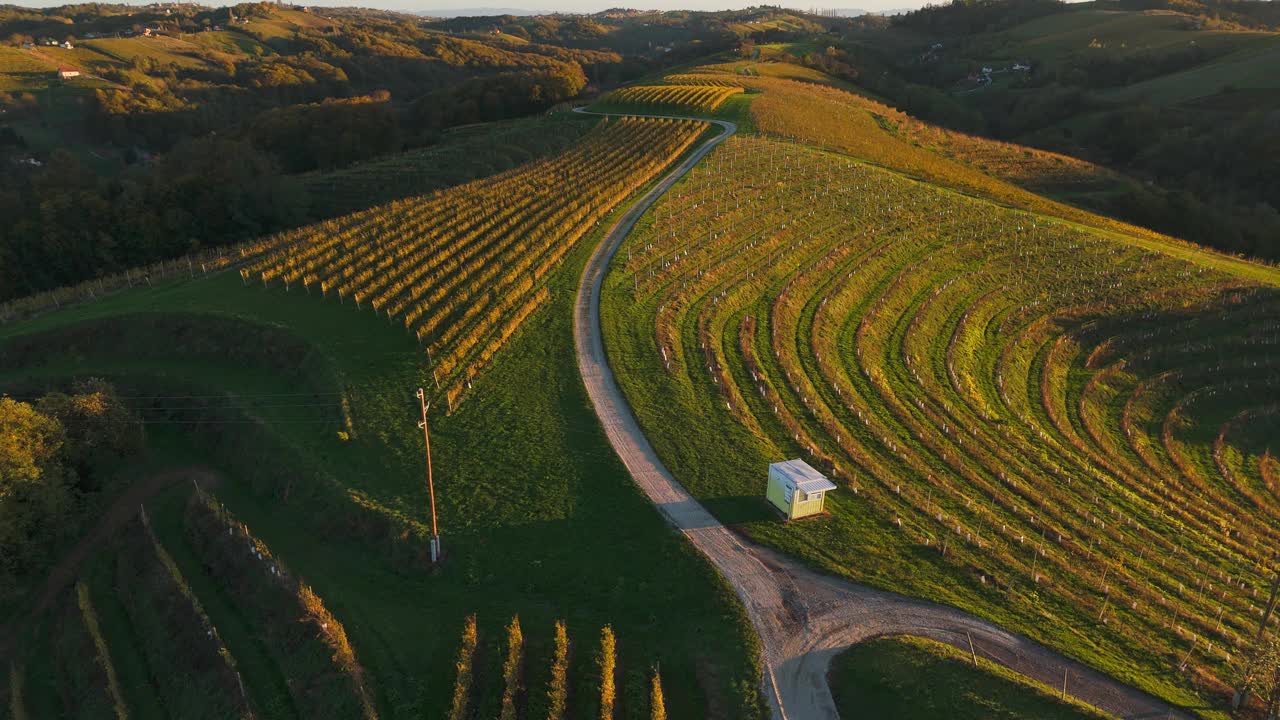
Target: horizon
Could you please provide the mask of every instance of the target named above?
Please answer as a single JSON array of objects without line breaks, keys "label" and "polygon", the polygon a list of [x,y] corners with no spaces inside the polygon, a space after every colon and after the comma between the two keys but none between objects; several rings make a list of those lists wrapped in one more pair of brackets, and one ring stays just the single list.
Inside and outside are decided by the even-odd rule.
[{"label": "horizon", "polygon": [[[498,10],[516,10],[540,15],[560,13],[569,14],[590,14],[613,8],[623,8],[639,10],[712,12],[744,9],[761,5],[761,1],[725,2],[721,0],[648,0],[644,2],[608,2],[604,0],[533,0],[518,2],[470,3],[445,0],[387,0],[383,2],[361,3],[344,2],[340,0],[322,0],[305,4],[312,7],[354,7],[410,13],[429,14],[433,12],[451,13],[458,10]],[[922,7],[926,4],[923,0],[867,0],[860,2],[782,4],[783,9],[800,11],[817,10],[860,10],[873,13]],[[39,0],[10,0],[9,5],[33,9],[50,9],[64,6],[69,3],[53,4]],[[225,7],[240,3],[234,2],[202,2],[197,4],[212,7]],[[109,4],[144,6],[152,2],[113,2]]]}]

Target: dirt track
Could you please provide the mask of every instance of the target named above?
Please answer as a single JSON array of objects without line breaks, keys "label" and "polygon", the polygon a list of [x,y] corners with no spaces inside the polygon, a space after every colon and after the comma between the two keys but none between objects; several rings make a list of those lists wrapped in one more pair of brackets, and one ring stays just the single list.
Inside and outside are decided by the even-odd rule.
[{"label": "dirt track", "polygon": [[1000,627],[956,609],[862,586],[813,572],[793,560],[753,545],[721,524],[679,484],[661,462],[641,430],[614,379],[603,349],[599,317],[600,288],[612,256],[643,212],[716,145],[737,130],[733,122],[715,121],[725,132],[705,144],[666,176],[610,228],[583,272],[575,305],[574,334],[579,368],[592,403],[610,441],[633,478],[674,527],[680,530],[718,569],[740,597],[764,646],[764,690],[777,720],[820,720],[839,717],[826,679],[830,661],[840,651],[857,642],[884,635],[911,635],[936,639],[976,653],[1019,673],[1058,688],[1066,671],[1069,695],[1122,718],[1189,718],[1193,716]]}]

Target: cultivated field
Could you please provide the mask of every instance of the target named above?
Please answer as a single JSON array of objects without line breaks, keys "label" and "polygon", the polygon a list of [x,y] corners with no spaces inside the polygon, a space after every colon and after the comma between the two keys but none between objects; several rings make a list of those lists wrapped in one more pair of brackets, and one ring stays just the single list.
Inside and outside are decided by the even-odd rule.
[{"label": "cultivated field", "polygon": [[731,96],[743,92],[742,87],[707,84],[692,84],[690,85],[664,85],[627,87],[610,94],[602,102],[609,105],[652,107],[655,111],[688,112],[712,112]]},{"label": "cultivated field", "polygon": [[[730,140],[660,202],[626,246],[606,286],[605,337],[619,380],[667,465],[723,519],[745,523],[747,532],[839,574],[971,608],[1172,700],[1191,703],[1187,678],[1211,687],[1234,676],[1267,600],[1280,499],[1274,464],[1254,418],[1275,416],[1280,384],[1274,364],[1276,293],[1270,288],[1069,222],[1000,207],[806,146],[755,137]],[[761,500],[766,462],[798,455],[832,475],[843,489],[827,502],[831,517],[783,527],[767,519]]]},{"label": "cultivated field", "polygon": [[706,125],[697,122],[627,119],[607,122],[568,152],[507,173],[425,197],[397,202],[267,239],[250,249],[262,257],[239,271],[245,282],[277,283],[347,301],[398,321],[425,347],[435,384],[451,413],[479,370],[485,366],[531,313],[550,298],[543,280],[580,238],[616,204],[652,177],[701,135]]}]

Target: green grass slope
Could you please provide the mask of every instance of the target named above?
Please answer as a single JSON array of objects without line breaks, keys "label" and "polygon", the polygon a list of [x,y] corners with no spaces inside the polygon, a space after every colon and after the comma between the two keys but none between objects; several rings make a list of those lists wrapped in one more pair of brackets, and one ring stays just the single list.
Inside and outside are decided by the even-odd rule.
[{"label": "green grass slope", "polygon": [[57,68],[54,64],[23,50],[7,46],[0,48],[0,92],[16,92],[37,90],[47,87]]},{"label": "green grass slope", "polygon": [[[1275,71],[1280,65],[1280,35],[1269,35],[1208,63],[1180,72],[1166,75],[1108,92],[1104,96],[1107,100],[1123,103],[1143,101],[1159,105],[1186,103],[1224,93],[1255,90],[1275,90],[1280,87],[1280,75]],[[1222,109],[1241,110],[1245,108],[1228,105]],[[1214,105],[1206,103],[1200,106],[1211,110]]]},{"label": "green grass slope", "polygon": [[1093,709],[1061,700],[1050,688],[1029,683],[1025,679],[981,658],[976,666],[963,653],[948,645],[914,638],[883,638],[862,643],[835,657],[828,676],[842,720],[858,720],[862,718],[896,718],[902,720],[1017,720],[1029,718],[1040,720],[1099,720],[1107,716]]},{"label": "green grass slope", "polygon": [[1135,12],[1084,7],[1079,9],[1070,9],[1018,25],[991,38],[1001,57],[1019,57],[1050,62],[1065,52],[1085,52],[1091,49],[1104,49],[1124,55],[1156,50],[1168,50],[1196,43],[1208,50],[1240,48],[1275,36],[1271,33],[1205,29],[1203,20],[1186,14],[1162,10],[1154,10]]}]

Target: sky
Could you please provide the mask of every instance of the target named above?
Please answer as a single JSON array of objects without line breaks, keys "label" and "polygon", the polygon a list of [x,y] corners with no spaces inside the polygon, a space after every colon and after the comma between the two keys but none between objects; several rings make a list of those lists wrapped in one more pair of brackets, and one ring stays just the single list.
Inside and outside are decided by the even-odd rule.
[{"label": "sky", "polygon": [[[613,7],[670,10],[680,9],[709,11],[741,8],[761,4],[767,0],[444,0],[312,0],[311,4],[318,6],[363,6],[407,12],[491,8],[512,8],[546,13],[555,12],[589,13]],[[845,2],[803,2],[774,0],[770,3],[801,9],[819,8],[860,9],[878,11],[922,6],[925,0],[849,0]],[[75,0],[3,0],[4,3],[28,7],[42,7],[65,4]],[[235,3],[222,0],[205,0],[201,4],[220,6]],[[297,3],[304,3],[308,0],[291,0]]]}]

